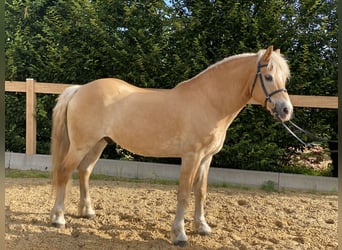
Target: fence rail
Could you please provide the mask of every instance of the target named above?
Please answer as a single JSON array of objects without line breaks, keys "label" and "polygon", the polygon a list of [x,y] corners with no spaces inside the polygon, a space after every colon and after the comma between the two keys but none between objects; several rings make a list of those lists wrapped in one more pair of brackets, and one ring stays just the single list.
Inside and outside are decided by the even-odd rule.
[{"label": "fence rail", "polygon": [[[36,93],[49,94],[59,94],[63,92],[67,87],[72,86],[71,84],[55,83],[51,83],[37,82],[32,78],[28,78],[25,82],[19,81],[5,81],[5,91],[10,92],[26,92],[26,154],[31,155],[36,154],[36,135],[37,131],[36,118]],[[322,108],[337,109],[338,107],[338,97],[334,96],[314,96],[294,95],[290,95],[291,103],[296,107]],[[251,100],[248,104],[257,104],[255,101]]]}]

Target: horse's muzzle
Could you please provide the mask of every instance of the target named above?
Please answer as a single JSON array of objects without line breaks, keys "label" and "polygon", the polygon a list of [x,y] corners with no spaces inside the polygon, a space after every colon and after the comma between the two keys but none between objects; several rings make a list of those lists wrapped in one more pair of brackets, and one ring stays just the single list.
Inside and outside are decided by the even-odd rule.
[{"label": "horse's muzzle", "polygon": [[272,110],[273,113],[276,118],[281,120],[283,121],[287,121],[291,119],[293,112],[293,107],[291,103],[287,102],[279,102],[278,104],[277,102]]}]

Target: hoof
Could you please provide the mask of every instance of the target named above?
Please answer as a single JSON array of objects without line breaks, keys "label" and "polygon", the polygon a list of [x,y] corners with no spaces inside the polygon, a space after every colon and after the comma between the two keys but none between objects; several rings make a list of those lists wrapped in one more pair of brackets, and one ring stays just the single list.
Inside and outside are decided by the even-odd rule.
[{"label": "hoof", "polygon": [[186,247],[188,243],[187,241],[175,241],[174,244],[175,246]]},{"label": "hoof", "polygon": [[95,218],[96,215],[94,214],[89,214],[80,216],[82,218],[88,219],[92,219]]},{"label": "hoof", "polygon": [[200,235],[204,236],[208,236],[211,235],[212,230],[211,229],[209,225],[205,222],[202,222],[198,223],[194,223],[193,226],[194,231]]},{"label": "hoof", "polygon": [[204,236],[210,236],[211,234],[211,232],[205,231],[201,231],[200,230],[199,235]]},{"label": "hoof", "polygon": [[56,228],[63,229],[65,228],[65,224],[56,223],[52,223],[52,226]]},{"label": "hoof", "polygon": [[59,212],[55,213],[51,213],[50,218],[52,226],[53,226],[57,228],[65,228],[66,221],[65,221],[63,212]]}]

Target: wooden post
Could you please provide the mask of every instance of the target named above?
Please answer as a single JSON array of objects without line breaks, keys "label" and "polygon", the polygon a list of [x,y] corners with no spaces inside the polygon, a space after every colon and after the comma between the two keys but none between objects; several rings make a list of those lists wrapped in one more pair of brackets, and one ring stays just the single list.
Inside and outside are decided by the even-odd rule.
[{"label": "wooden post", "polygon": [[37,129],[36,122],[36,101],[35,84],[35,80],[31,78],[27,78],[26,81],[26,153],[27,155],[31,155],[36,154],[36,127]]}]

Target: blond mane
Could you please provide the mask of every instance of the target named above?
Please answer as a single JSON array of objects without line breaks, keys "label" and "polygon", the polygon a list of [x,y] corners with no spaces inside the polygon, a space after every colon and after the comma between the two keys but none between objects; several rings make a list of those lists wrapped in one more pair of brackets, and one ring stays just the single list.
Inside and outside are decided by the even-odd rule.
[{"label": "blond mane", "polygon": [[202,73],[208,70],[216,67],[220,65],[230,61],[233,60],[245,57],[251,56],[255,56],[257,54],[255,53],[242,53],[244,54],[240,54],[227,57],[217,62],[210,66],[205,70]]},{"label": "blond mane", "polygon": [[[279,78],[284,80],[285,81],[290,78],[290,71],[286,60],[283,55],[280,54],[276,52],[273,52],[269,63],[267,69],[270,69],[268,70],[274,69],[275,73]],[[262,49],[263,50],[260,50],[256,53],[244,53],[227,57],[211,65],[201,72],[194,76],[195,77],[199,76],[206,72],[230,61],[233,60],[246,57],[253,56],[258,56],[258,61],[261,59],[266,50]],[[188,81],[189,80],[187,80],[178,84],[177,86],[182,84]]]},{"label": "blond mane", "polygon": [[232,60],[249,56],[254,56],[257,54],[255,53],[242,53],[244,54],[233,55],[225,58],[209,66],[204,70],[199,73],[192,78],[190,79],[188,79],[177,84],[176,87],[181,85],[187,82],[188,82],[194,78],[195,78],[205,73],[210,70],[220,66]]}]

